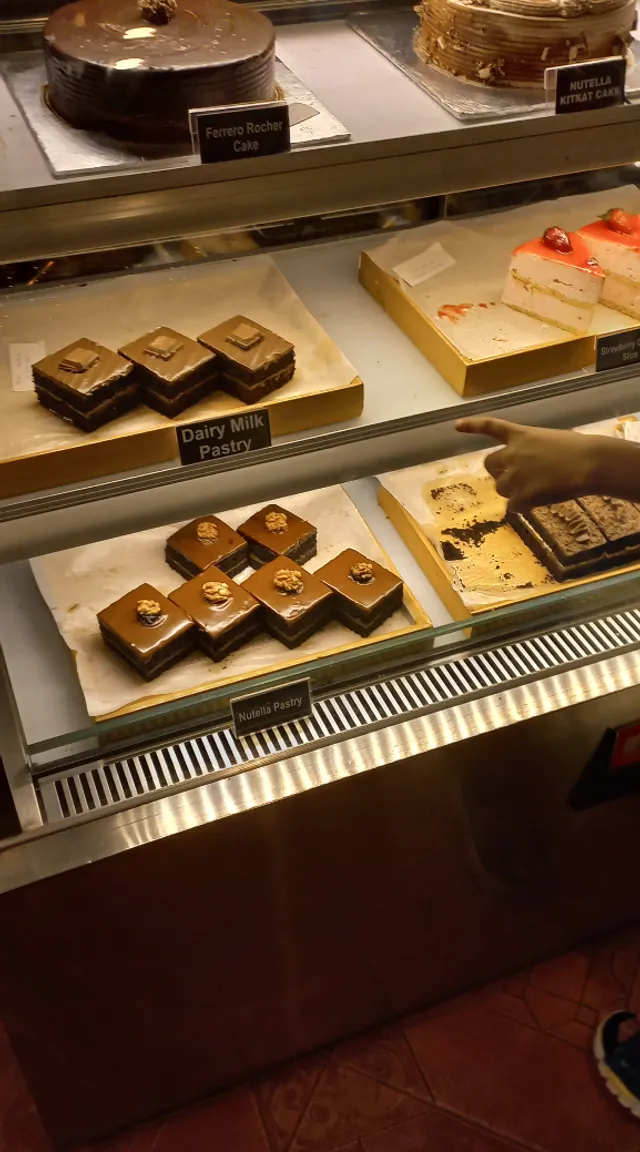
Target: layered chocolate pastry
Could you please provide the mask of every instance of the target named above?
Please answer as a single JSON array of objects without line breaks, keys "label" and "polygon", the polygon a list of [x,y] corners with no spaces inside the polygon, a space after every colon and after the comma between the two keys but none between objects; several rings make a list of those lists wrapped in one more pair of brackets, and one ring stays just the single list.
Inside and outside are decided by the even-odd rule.
[{"label": "layered chocolate pastry", "polygon": [[316,576],[331,588],[335,595],[334,612],[337,619],[349,628],[365,638],[370,635],[386,620],[403,605],[403,582],[398,576],[353,549],[347,549],[315,572]]},{"label": "layered chocolate pastry", "polygon": [[79,338],[59,351],[45,357],[33,365],[32,372],[37,399],[43,406],[86,432],[91,432],[135,406],[139,398],[137,385],[133,377],[133,366],[119,355],[87,338]]},{"label": "layered chocolate pastry", "polygon": [[420,59],[453,75],[485,85],[528,88],[543,87],[545,69],[610,56],[624,55],[636,22],[636,0],[421,0],[417,8],[419,24],[414,41],[415,50]]},{"label": "layered chocolate pastry", "polygon": [[220,387],[247,404],[257,402],[284,385],[293,377],[295,370],[295,352],[292,344],[263,326],[242,316],[237,316],[205,332],[198,338],[201,343],[218,355],[220,362]]},{"label": "layered chocolate pastry", "polygon": [[273,99],[275,94],[275,31],[269,19],[253,8],[225,0],[189,0],[189,4],[168,0],[78,0],[54,11],[45,26],[44,45],[48,84],[47,98],[54,111],[75,127],[102,131],[121,140],[163,144],[190,143],[189,110]]},{"label": "layered chocolate pastry", "polygon": [[212,565],[216,566],[228,575],[235,575],[248,565],[248,544],[241,535],[213,514],[196,519],[180,528],[167,539],[165,547],[165,559],[170,566],[187,580],[202,573]]},{"label": "layered chocolate pastry", "polygon": [[193,622],[186,612],[149,584],[142,584],[97,614],[100,629],[104,642],[146,680],[154,679],[189,654],[194,649],[196,632]]},{"label": "layered chocolate pastry", "polygon": [[522,538],[537,557],[558,581],[589,575],[604,562],[607,540],[598,526],[574,499],[555,504],[537,507],[524,514],[510,512],[509,519]]},{"label": "layered chocolate pastry", "polygon": [[120,355],[130,361],[134,367],[133,377],[139,387],[142,398],[148,406],[166,416],[174,417],[209,394],[216,385],[216,357],[195,341],[167,327],[161,327],[120,348]]},{"label": "layered chocolate pastry", "polygon": [[606,555],[611,564],[623,564],[634,561],[640,554],[640,512],[636,506],[629,501],[608,496],[589,496],[578,499],[578,503],[594,522],[606,539]]},{"label": "layered chocolate pastry", "polygon": [[185,612],[197,627],[196,640],[202,651],[214,661],[220,661],[263,631],[263,613],[260,604],[246,588],[236,583],[221,569],[211,566],[203,573],[182,585],[169,595],[170,600]]},{"label": "layered chocolate pastry", "polygon": [[302,564],[314,557],[317,551],[317,529],[310,523],[276,504],[269,504],[257,512],[239,526],[238,531],[248,542],[248,561],[253,567],[258,568],[277,557],[288,557]]},{"label": "layered chocolate pastry", "polygon": [[331,589],[316,576],[306,571],[292,560],[285,557],[278,557],[253,574],[244,582],[243,587],[260,602],[264,610],[264,619],[267,630],[288,648],[296,648],[331,620],[334,596]]}]

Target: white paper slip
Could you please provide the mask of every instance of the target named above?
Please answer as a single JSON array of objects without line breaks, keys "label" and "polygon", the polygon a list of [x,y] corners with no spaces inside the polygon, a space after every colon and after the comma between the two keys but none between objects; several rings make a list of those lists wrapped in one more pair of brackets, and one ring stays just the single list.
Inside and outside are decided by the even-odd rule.
[{"label": "white paper slip", "polygon": [[455,265],[455,259],[444,249],[440,243],[435,243],[418,255],[395,266],[393,270],[395,275],[410,286],[414,287]]},{"label": "white paper slip", "polygon": [[9,344],[10,371],[13,391],[28,391],[33,388],[32,365],[45,356],[45,347],[43,342],[34,342],[32,343],[13,343]]}]

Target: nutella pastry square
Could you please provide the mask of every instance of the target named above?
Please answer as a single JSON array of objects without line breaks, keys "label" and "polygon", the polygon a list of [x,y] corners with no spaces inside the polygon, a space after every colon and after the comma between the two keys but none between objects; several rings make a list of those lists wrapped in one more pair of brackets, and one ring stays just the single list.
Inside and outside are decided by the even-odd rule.
[{"label": "nutella pastry square", "polygon": [[198,575],[213,564],[232,577],[248,565],[248,545],[246,540],[236,531],[216,516],[206,515],[192,521],[176,531],[167,539],[165,547],[165,559],[170,566],[187,580]]},{"label": "nutella pastry square", "polygon": [[167,327],[161,327],[120,348],[120,354],[134,365],[134,376],[139,385],[142,398],[148,406],[166,416],[174,417],[204,398],[217,386],[217,357],[196,341]]},{"label": "nutella pastry square", "polygon": [[57,415],[87,432],[91,432],[135,406],[139,400],[138,388],[133,376],[133,366],[117,353],[87,338],[81,337],[56,352],[44,357],[33,365],[32,372],[36,396],[42,405]]},{"label": "nutella pastry square", "polygon": [[246,588],[233,581],[226,572],[212,565],[199,575],[180,586],[170,594],[169,599],[184,611],[195,623],[197,630],[197,643],[204,653],[214,661],[220,661],[263,631],[263,608]]},{"label": "nutella pastry square", "polygon": [[640,554],[640,512],[634,504],[627,500],[606,496],[587,496],[578,499],[578,504],[584,509],[606,538],[606,555],[611,564],[623,564],[635,560]]},{"label": "nutella pastry square", "polygon": [[334,610],[336,619],[363,637],[369,636],[403,605],[403,583],[399,576],[353,549],[347,549],[315,572],[316,577],[328,585],[335,593]]},{"label": "nutella pastry square", "polygon": [[251,575],[242,586],[256,598],[263,607],[266,629],[289,649],[297,647],[332,619],[334,595],[331,589],[314,575],[287,557],[278,557]]},{"label": "nutella pastry square", "polygon": [[249,562],[253,567],[258,568],[278,556],[288,556],[302,565],[315,556],[317,551],[317,530],[312,524],[276,504],[269,504],[258,511],[239,526],[238,531],[248,542]]},{"label": "nutella pastry square", "polygon": [[220,387],[247,404],[258,402],[266,396],[284,385],[293,377],[295,370],[295,351],[291,343],[254,321],[242,316],[235,317],[209,330],[198,337],[201,344],[210,349],[220,358]]},{"label": "nutella pastry square", "polygon": [[170,668],[192,651],[195,644],[195,626],[187,613],[152,586],[145,582],[98,613],[100,631],[106,644],[147,680],[151,680]]}]

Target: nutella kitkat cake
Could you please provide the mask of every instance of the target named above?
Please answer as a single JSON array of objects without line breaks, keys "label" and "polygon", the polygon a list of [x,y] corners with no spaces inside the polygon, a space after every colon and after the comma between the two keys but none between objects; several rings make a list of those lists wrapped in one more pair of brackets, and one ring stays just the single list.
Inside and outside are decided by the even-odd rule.
[{"label": "nutella kitkat cake", "polygon": [[640,320],[640,216],[629,214],[618,208],[612,208],[596,221],[578,229],[578,234],[601,267],[605,276],[601,302],[635,318]]},{"label": "nutella kitkat cake", "polygon": [[253,567],[257,568],[277,557],[288,557],[302,564],[306,563],[317,554],[317,529],[304,519],[276,504],[269,504],[255,513],[239,526],[238,531],[248,542],[249,562]]},{"label": "nutella kitkat cake", "polygon": [[423,61],[462,79],[494,87],[543,88],[545,69],[625,54],[636,24],[636,0],[421,0],[416,9],[420,20],[414,41],[415,52]]},{"label": "nutella kitkat cake", "polygon": [[595,309],[602,295],[605,279],[602,269],[582,236],[577,233],[569,233],[558,227],[550,227],[538,238],[516,248],[512,255],[507,280],[502,297],[502,302],[519,311],[578,335],[588,331],[592,323]]},{"label": "nutella kitkat cake", "polygon": [[246,540],[236,531],[216,516],[208,515],[196,519],[180,528],[167,539],[165,547],[165,559],[170,566],[186,579],[199,575],[214,564],[228,575],[235,575],[248,565],[248,545]]},{"label": "nutella kitkat cake", "polygon": [[220,366],[220,387],[247,404],[259,401],[291,380],[295,371],[295,352],[292,343],[254,321],[242,316],[237,316],[205,332],[198,337],[199,341],[218,355]]}]

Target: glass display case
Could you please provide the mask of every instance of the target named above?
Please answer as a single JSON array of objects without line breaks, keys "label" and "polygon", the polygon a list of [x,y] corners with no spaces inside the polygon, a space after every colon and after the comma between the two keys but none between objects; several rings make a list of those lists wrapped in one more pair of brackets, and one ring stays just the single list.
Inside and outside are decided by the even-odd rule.
[{"label": "glass display case", "polygon": [[[511,515],[484,466],[488,442],[455,431],[458,416],[488,413],[521,423],[640,441],[640,252],[635,39],[626,48],[626,101],[561,116],[541,88],[466,82],[412,52],[416,15],[405,5],[274,4],[276,89],[267,114],[290,118],[284,151],[205,163],[192,139],[128,141],[60,119],[42,45],[47,12],[40,5],[0,4],[0,756],[0,933],[0,1012],[55,1147],[68,1148],[575,942],[636,913],[627,882],[637,839],[636,761],[612,753],[640,717],[640,515],[635,505],[576,504],[559,519]],[[146,44],[161,27],[134,6],[120,20],[122,74],[144,67]]]}]

